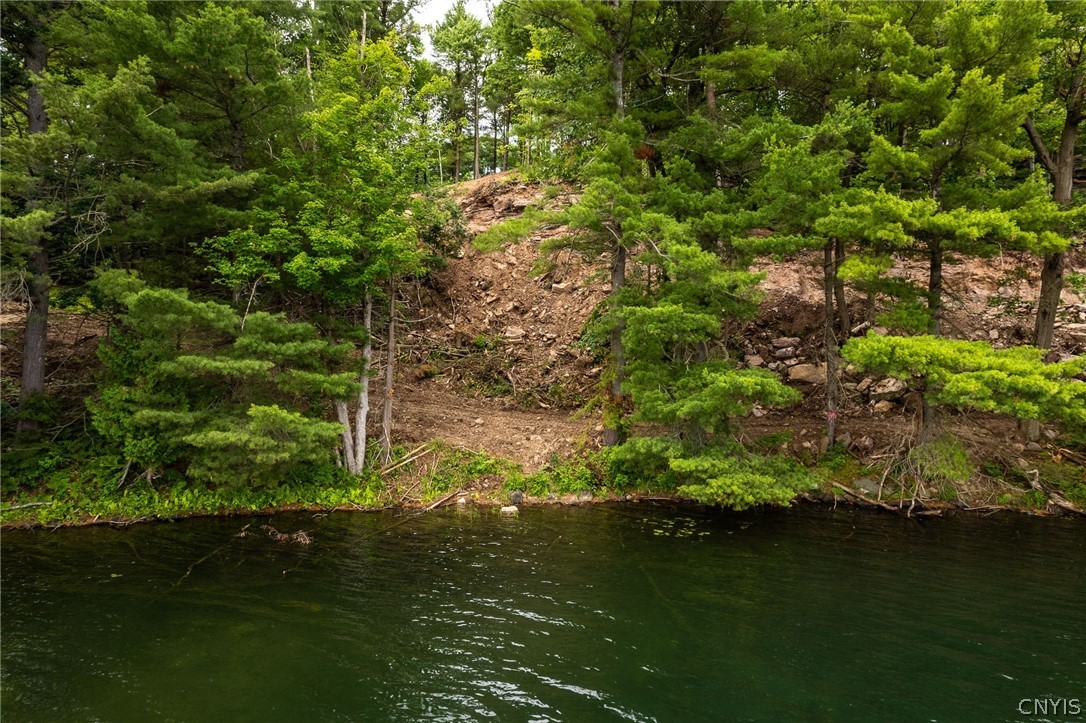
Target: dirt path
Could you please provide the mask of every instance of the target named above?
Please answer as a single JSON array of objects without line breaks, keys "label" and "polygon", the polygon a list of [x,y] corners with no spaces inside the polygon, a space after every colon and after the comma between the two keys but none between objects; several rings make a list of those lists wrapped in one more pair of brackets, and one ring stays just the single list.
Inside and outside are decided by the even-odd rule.
[{"label": "dirt path", "polygon": [[416,442],[423,442],[436,439],[451,445],[509,459],[521,464],[526,472],[534,472],[553,460],[555,456],[565,457],[576,451],[578,447],[595,446],[595,419],[573,419],[568,412],[549,410],[528,411],[515,409],[500,400],[474,399],[432,384],[420,385],[401,385],[397,390],[394,405],[394,431],[397,439]]}]

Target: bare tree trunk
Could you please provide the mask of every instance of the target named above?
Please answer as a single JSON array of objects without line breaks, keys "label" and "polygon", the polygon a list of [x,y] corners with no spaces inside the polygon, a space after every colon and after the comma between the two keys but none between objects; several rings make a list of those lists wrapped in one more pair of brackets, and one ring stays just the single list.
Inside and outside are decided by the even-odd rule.
[{"label": "bare tree trunk", "polygon": [[473,141],[473,178],[480,178],[480,93],[478,88],[474,88]]},{"label": "bare tree trunk", "polygon": [[[1070,81],[1067,97],[1067,108],[1056,156],[1052,156],[1030,118],[1025,121],[1025,129],[1039,159],[1053,179],[1053,199],[1063,207],[1070,206],[1074,175],[1075,149],[1079,127],[1083,118],[1084,76],[1081,70]],[[1055,320],[1062,292],[1064,261],[1063,251],[1045,255],[1041,273],[1041,285],[1034,334],[1034,344],[1041,349],[1050,349],[1053,341]]]},{"label": "bare tree trunk", "polygon": [[495,109],[492,117],[493,123],[492,133],[493,141],[493,163],[491,171],[493,173],[498,172],[498,155],[499,123],[499,117],[498,110]]},{"label": "bare tree trunk", "polygon": [[354,453],[354,443],[349,415],[347,402],[343,401],[335,401],[335,408],[337,416],[337,420],[343,427],[342,435],[343,455],[345,465],[349,473],[357,475],[359,471]]},{"label": "bare tree trunk", "polygon": [[306,46],[305,49],[305,63],[306,71],[309,87],[309,94],[311,102],[315,101],[311,63],[310,47]]},{"label": "bare tree trunk", "polygon": [[[625,357],[622,335],[625,326],[621,319],[616,317],[611,333],[610,345],[611,349],[613,377],[604,422],[603,445],[614,446],[622,443],[621,418],[623,406],[622,399],[622,383],[624,379]],[[616,242],[611,251],[611,282],[612,314],[617,310],[617,296],[625,285],[626,253],[625,247]]]},{"label": "bare tree trunk", "polygon": [[461,166],[460,135],[459,124],[457,125],[454,142],[455,153],[454,174],[454,183],[458,183],[460,181],[461,173]]},{"label": "bare tree trunk", "polygon": [[844,240],[838,237],[835,241],[834,255],[834,292],[836,299],[839,335],[838,339],[843,341],[849,339],[851,328],[851,321],[845,291],[844,284],[839,271],[841,266],[845,259]]},{"label": "bare tree trunk", "polygon": [[[941,336],[942,307],[942,294],[943,278],[942,274],[943,256],[940,238],[936,238],[929,242],[929,278],[927,298],[930,316],[929,332],[936,337]],[[937,417],[937,408],[931,404],[925,389],[922,395],[922,407],[921,426],[918,442],[923,443],[929,441],[932,437],[935,429]]]},{"label": "bare tree trunk", "polygon": [[834,261],[834,243],[828,240],[824,246],[824,343],[826,362],[826,379],[827,449],[835,444],[836,423],[838,403],[837,368],[837,343],[834,333],[834,292],[836,273],[836,267]]},{"label": "bare tree trunk", "polygon": [[929,242],[929,279],[927,297],[930,315],[929,330],[932,335],[941,336],[942,306],[942,297],[943,277],[942,273],[943,255],[940,238],[936,238]]},{"label": "bare tree trunk", "polygon": [[507,170],[509,167],[509,135],[510,119],[509,114],[507,111],[504,117],[503,140],[502,153],[503,159],[502,164],[503,170]]},{"label": "bare tree trunk", "polygon": [[363,324],[366,336],[362,352],[363,359],[365,366],[359,380],[361,388],[358,397],[358,404],[355,421],[355,441],[354,455],[358,473],[364,469],[367,435],[367,422],[369,410],[369,378],[372,361],[371,327],[372,323],[372,295],[367,292],[365,296]]},{"label": "bare tree trunk", "polygon": [[705,82],[705,90],[707,111],[710,117],[715,117],[717,110],[716,85],[714,81],[709,80]]},{"label": "bare tree trunk", "polygon": [[[44,239],[39,237],[33,241],[28,257],[28,299],[27,320],[24,338],[20,395],[20,408],[24,412],[27,401],[44,393],[45,365],[51,280],[49,255],[44,245]],[[24,65],[32,80],[27,99],[28,133],[41,134],[47,130],[48,122],[43,99],[37,78],[45,69],[49,52],[45,43],[39,35],[28,43],[23,57]],[[38,421],[20,418],[17,424],[17,434],[35,431],[40,427]],[[37,176],[37,169],[30,168],[30,176]],[[35,208],[38,204],[35,200],[28,205]]]},{"label": "bare tree trunk", "polygon": [[388,464],[391,459],[392,409],[392,399],[394,391],[393,380],[395,353],[395,285],[392,281],[389,288],[389,314],[384,396],[382,414],[381,463]]}]

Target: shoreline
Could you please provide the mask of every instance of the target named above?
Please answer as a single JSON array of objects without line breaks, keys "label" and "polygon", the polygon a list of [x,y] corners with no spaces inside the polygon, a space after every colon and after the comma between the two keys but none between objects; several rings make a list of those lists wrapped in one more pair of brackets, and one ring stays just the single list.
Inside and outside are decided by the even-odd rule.
[{"label": "shoreline", "polygon": [[[470,490],[460,490],[428,504],[423,502],[385,505],[328,505],[295,503],[269,507],[237,508],[214,510],[180,510],[170,515],[147,514],[143,515],[108,517],[97,515],[64,520],[46,521],[27,518],[0,521],[0,531],[74,528],[98,526],[121,528],[142,524],[169,523],[202,518],[265,517],[293,513],[328,514],[334,512],[356,512],[367,513],[396,512],[420,514],[450,507],[464,509],[484,509],[498,515],[503,507],[511,504],[508,494],[501,498],[490,496],[480,497]],[[924,502],[905,499],[880,500],[863,498],[857,493],[852,495],[828,493],[800,493],[789,506],[764,506],[751,509],[786,509],[799,506],[820,507],[832,510],[838,507],[872,510],[912,518],[952,517],[962,514],[986,517],[998,513],[1013,513],[1046,518],[1071,518],[1083,516],[1083,512],[1050,505],[1042,508],[1008,505],[987,505],[970,507],[958,502],[937,500]],[[614,493],[601,496],[584,494],[543,497],[523,497],[515,506],[519,509],[537,507],[556,507],[569,508],[605,504],[665,504],[679,506],[713,507],[678,495],[651,490],[642,490],[625,493]],[[4,508],[3,515],[19,510]]]}]

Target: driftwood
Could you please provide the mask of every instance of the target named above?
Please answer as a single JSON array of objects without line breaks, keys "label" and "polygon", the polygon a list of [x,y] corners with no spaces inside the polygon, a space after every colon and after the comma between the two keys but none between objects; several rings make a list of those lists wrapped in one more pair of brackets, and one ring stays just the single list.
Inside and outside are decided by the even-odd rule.
[{"label": "driftwood", "polygon": [[15,505],[9,507],[3,508],[0,512],[6,512],[21,509],[52,504],[52,501],[43,501],[39,502],[34,502]]},{"label": "driftwood", "polygon": [[378,471],[379,475],[383,476],[403,466],[420,458],[431,451],[431,443],[428,442],[420,446],[409,452],[402,458],[396,462],[385,466]]},{"label": "driftwood", "polygon": [[879,500],[866,497],[850,489],[839,483],[834,482],[833,487],[843,492],[846,496],[862,503],[880,508],[898,514],[906,514],[908,517],[908,512],[899,507],[895,507]]},{"label": "driftwood", "polygon": [[440,499],[424,509],[423,511],[430,511],[438,507],[451,499],[456,496],[463,493],[463,490],[458,490],[445,496]]}]

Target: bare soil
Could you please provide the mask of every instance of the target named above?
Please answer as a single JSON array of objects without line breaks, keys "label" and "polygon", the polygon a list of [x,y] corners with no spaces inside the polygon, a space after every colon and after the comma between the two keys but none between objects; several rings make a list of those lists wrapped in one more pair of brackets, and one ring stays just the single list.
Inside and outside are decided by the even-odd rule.
[{"label": "bare soil", "polygon": [[[585,342],[587,324],[611,290],[602,264],[563,250],[542,266],[540,244],[570,231],[561,226],[542,229],[530,237],[495,252],[483,253],[468,244],[440,270],[403,295],[405,317],[413,320],[403,337],[394,402],[394,435],[405,443],[435,440],[513,460],[532,472],[560,458],[599,446],[602,429],[597,411],[582,411],[596,395],[604,363]],[[765,293],[758,319],[733,329],[735,352],[747,360],[756,355],[787,378],[788,369],[800,363],[819,363],[822,319],[821,258],[812,255],[763,263]],[[989,340],[998,347],[1028,341],[1033,315],[1028,302],[1037,296],[1037,261],[1023,255],[947,264],[948,324],[951,335]],[[847,369],[842,377],[845,387],[838,428],[858,457],[869,463],[895,451],[913,432],[918,399],[910,392],[877,409],[868,393],[857,389],[866,377]],[[463,210],[468,231],[475,234],[536,204],[564,204],[577,199],[570,188],[546,191],[540,184],[522,182],[511,172],[462,183],[450,191]],[[50,387],[93,384],[96,340],[106,329],[92,316],[52,312],[47,367]],[[805,401],[786,411],[757,410],[737,425],[741,438],[750,441],[778,432],[792,432],[782,444],[797,453],[816,452],[823,443],[824,385],[798,384]],[[1017,458],[1026,453],[1012,421],[996,417],[947,415],[948,429],[983,456],[995,453]],[[5,305],[0,316],[0,360],[5,401],[17,398],[24,313],[18,305]],[[1086,302],[1065,290],[1053,358],[1086,353]],[[783,336],[800,337],[793,358],[777,361],[773,341]],[[899,261],[893,272],[919,281],[925,272],[920,262]],[[864,321],[864,299],[849,299],[854,325]],[[1059,453],[1058,439],[1044,438],[1042,455]],[[1069,259],[1069,271],[1086,271],[1082,253]]]}]

